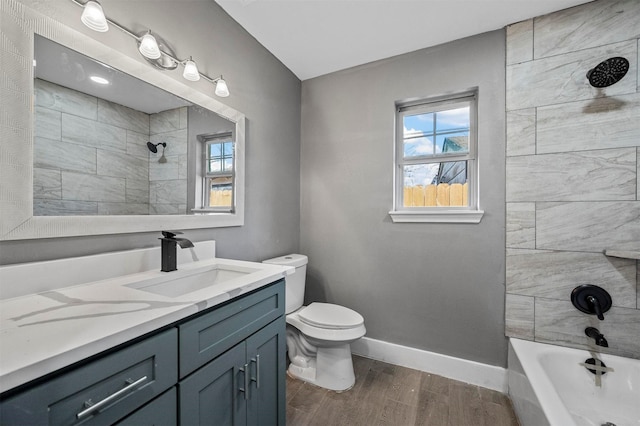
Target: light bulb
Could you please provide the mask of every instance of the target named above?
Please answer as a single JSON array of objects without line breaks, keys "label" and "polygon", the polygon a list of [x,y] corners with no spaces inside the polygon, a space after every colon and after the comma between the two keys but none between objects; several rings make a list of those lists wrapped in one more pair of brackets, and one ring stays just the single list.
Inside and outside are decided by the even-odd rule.
[{"label": "light bulb", "polygon": [[223,80],[222,77],[218,80],[217,81],[215,91],[215,95],[222,97],[228,97],[230,94],[228,87],[224,79]]},{"label": "light bulb", "polygon": [[108,85],[109,84],[109,80],[99,76],[98,76],[93,75],[89,77],[92,81],[98,84],[104,85]]},{"label": "light bulb", "polygon": [[104,32],[108,31],[108,24],[102,8],[98,2],[94,0],[90,0],[84,5],[84,9],[81,17],[81,21],[89,28],[95,31],[100,32]]},{"label": "light bulb", "polygon": [[195,62],[191,58],[185,62],[184,65],[183,77],[188,80],[193,81],[197,81],[200,79],[200,75]]},{"label": "light bulb", "polygon": [[150,29],[149,32],[142,37],[140,41],[139,50],[142,55],[150,59],[159,59],[161,56],[161,52],[154,36],[152,35]]}]

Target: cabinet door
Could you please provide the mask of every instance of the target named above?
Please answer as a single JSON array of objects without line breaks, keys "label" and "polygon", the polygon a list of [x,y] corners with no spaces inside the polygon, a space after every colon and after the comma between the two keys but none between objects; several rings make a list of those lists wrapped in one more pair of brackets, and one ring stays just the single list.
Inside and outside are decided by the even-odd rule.
[{"label": "cabinet door", "polygon": [[285,398],[286,370],[286,327],[284,317],[281,317],[251,336],[247,340],[247,358],[250,366],[249,370],[251,383],[247,414],[247,424],[265,426],[285,425],[286,402]]},{"label": "cabinet door", "polygon": [[248,378],[245,378],[246,368],[246,344],[242,342],[220,356],[180,382],[178,386],[179,390],[179,402],[180,408],[179,417],[181,425],[214,425],[218,426],[245,425],[247,421],[246,414],[246,388],[249,383]]}]

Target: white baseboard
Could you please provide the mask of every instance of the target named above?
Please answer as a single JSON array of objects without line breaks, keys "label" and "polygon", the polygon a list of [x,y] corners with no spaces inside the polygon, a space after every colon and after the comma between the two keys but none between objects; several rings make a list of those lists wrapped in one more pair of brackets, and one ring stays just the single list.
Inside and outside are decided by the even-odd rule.
[{"label": "white baseboard", "polygon": [[357,355],[434,374],[501,392],[507,394],[507,370],[503,368],[413,348],[364,337],[351,344],[352,353]]}]

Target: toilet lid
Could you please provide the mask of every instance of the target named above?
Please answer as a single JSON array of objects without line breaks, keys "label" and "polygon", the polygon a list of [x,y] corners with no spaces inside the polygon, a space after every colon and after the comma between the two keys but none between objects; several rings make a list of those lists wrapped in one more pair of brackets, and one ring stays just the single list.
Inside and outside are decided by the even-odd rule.
[{"label": "toilet lid", "polygon": [[322,328],[341,329],[353,328],[362,325],[364,321],[363,317],[358,313],[348,308],[334,304],[320,303],[315,302],[300,311],[298,315],[301,321],[309,325]]}]

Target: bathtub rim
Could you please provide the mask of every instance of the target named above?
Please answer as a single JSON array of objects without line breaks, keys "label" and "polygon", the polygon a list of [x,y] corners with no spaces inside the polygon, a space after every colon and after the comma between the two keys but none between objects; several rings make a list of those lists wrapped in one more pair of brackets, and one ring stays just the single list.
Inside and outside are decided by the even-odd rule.
[{"label": "bathtub rim", "polygon": [[564,404],[555,387],[544,370],[538,358],[541,353],[559,352],[567,350],[580,351],[580,349],[570,348],[563,347],[556,345],[513,338],[509,338],[509,342],[533,390],[543,412],[550,424],[554,424],[572,426],[576,425],[574,418]]}]

